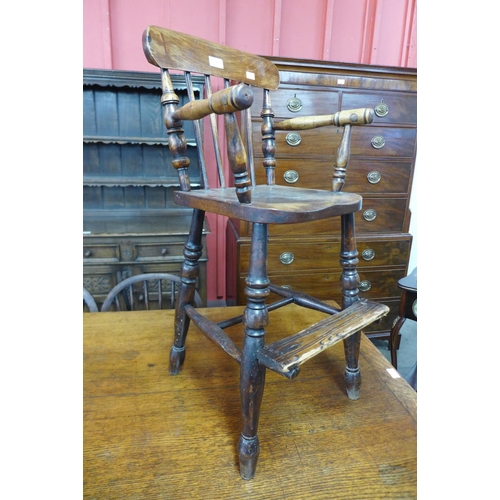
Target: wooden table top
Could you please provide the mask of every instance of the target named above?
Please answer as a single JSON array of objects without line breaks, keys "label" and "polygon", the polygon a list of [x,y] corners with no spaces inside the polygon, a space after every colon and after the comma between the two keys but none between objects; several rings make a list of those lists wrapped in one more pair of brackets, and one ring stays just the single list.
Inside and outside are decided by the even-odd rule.
[{"label": "wooden table top", "polygon": [[[255,478],[247,482],[240,477],[236,449],[240,431],[239,368],[237,363],[192,326],[188,336],[186,361],[180,375],[170,376],[168,372],[169,351],[173,337],[173,311],[145,311],[134,312],[85,313],[83,321],[84,343],[84,499],[294,499],[386,499],[417,498],[417,413],[416,394],[403,378],[393,378],[390,364],[363,334],[360,361],[363,379],[360,400],[350,401],[345,394],[343,375],[345,367],[342,343],[335,345],[303,365],[297,379],[290,381],[268,370],[259,428],[261,451]],[[280,338],[288,328],[301,329],[301,322],[319,319],[325,315],[291,305],[270,313],[267,343]],[[240,347],[243,336],[241,326],[234,326],[226,331]],[[206,309],[213,321],[227,318],[227,309]],[[291,308],[303,313],[292,321]],[[232,306],[230,315],[235,315],[244,308]]]}]

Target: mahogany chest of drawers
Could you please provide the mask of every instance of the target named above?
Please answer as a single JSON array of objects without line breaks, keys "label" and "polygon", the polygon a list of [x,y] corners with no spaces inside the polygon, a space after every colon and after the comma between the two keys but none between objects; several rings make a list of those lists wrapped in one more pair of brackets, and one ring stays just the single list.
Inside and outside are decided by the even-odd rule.
[{"label": "mahogany chest of drawers", "polygon": [[[363,207],[355,216],[359,257],[360,296],[385,303],[391,308],[390,314],[364,332],[370,337],[389,339],[389,330],[397,315],[400,293],[396,282],[407,274],[412,238],[408,231],[410,220],[409,202],[416,156],[417,116],[417,75],[415,69],[357,65],[281,58],[270,58],[280,69],[280,89],[271,92],[271,101],[276,120],[300,116],[330,114],[343,109],[370,107],[376,109],[373,125],[353,128],[351,154],[344,190],[363,195]],[[325,220],[306,224],[270,226],[268,273],[272,283],[299,289],[323,299],[341,300],[339,250],[340,220]],[[276,131],[276,183],[319,189],[331,189],[334,161],[342,130],[332,127],[297,132]],[[250,242],[250,224],[229,219],[227,230],[227,304],[245,304],[244,290]],[[260,92],[254,92],[252,119],[257,184],[265,182],[264,168],[259,165],[262,155],[260,134],[262,97]]]}]

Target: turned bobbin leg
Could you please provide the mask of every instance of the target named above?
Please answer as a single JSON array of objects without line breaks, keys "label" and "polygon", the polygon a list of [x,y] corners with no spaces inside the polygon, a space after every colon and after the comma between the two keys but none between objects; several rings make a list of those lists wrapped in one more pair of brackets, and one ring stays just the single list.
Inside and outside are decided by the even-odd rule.
[{"label": "turned bobbin leg", "polygon": [[185,358],[185,344],[190,322],[189,316],[185,313],[184,306],[187,304],[193,305],[194,301],[196,282],[199,272],[198,261],[202,254],[203,247],[201,243],[205,211],[195,209],[193,213],[189,237],[184,249],[184,261],[180,271],[181,283],[179,293],[176,304],[175,317],[174,343],[171,349],[170,356],[170,374],[175,375],[179,373]]},{"label": "turned bobbin leg", "polygon": [[267,246],[268,232],[266,224],[254,223],[252,233],[251,253],[249,273],[245,290],[247,301],[243,322],[245,330],[245,334],[240,369],[240,389],[242,413],[242,430],[238,447],[240,467],[240,473],[243,479],[250,479],[254,476],[260,449],[257,433],[260,411],[264,388],[266,368],[259,363],[256,356],[257,351],[264,346],[265,329],[268,324],[268,313],[264,303],[269,293],[269,282],[267,276]]},{"label": "turned bobbin leg", "polygon": [[[358,262],[358,254],[356,246],[354,226],[354,214],[341,215],[341,225],[342,235],[340,261],[343,270],[341,276],[342,300],[342,310],[359,300],[358,291],[359,276],[356,269]],[[357,332],[343,341],[346,361],[346,366],[345,379],[347,394],[350,399],[355,400],[359,398],[359,392],[361,384],[361,374],[359,364],[359,352],[360,348],[361,332]]]}]

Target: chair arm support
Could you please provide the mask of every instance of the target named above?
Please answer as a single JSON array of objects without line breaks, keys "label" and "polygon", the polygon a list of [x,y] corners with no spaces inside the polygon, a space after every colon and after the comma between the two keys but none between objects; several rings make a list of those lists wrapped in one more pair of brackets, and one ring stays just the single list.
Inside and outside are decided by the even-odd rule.
[{"label": "chair arm support", "polygon": [[374,110],[371,108],[361,108],[357,109],[340,111],[334,114],[328,115],[307,116],[284,120],[273,124],[275,130],[303,130],[328,126],[343,126],[347,124],[354,125],[372,124],[374,117]]},{"label": "chair arm support", "polygon": [[253,94],[252,89],[247,85],[243,84],[239,84],[219,91],[215,93],[209,98],[190,102],[175,111],[172,116],[174,120],[195,120],[200,119],[212,113],[220,114],[229,113],[249,108],[253,102]]}]

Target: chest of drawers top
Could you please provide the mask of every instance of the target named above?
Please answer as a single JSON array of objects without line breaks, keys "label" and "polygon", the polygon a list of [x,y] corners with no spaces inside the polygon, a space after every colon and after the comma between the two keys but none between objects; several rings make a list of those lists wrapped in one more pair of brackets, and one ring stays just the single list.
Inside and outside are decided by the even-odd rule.
[{"label": "chest of drawers top", "polygon": [[[362,107],[371,107],[375,109],[374,125],[384,125],[393,124],[415,126],[417,119],[417,74],[415,69],[377,66],[368,66],[277,58],[269,58],[278,67],[280,74],[280,88],[272,94],[272,107],[276,118],[282,118],[300,115],[330,114],[342,109],[352,109]],[[262,98],[260,92],[256,92],[252,111],[252,115],[259,116],[262,104]]]}]

